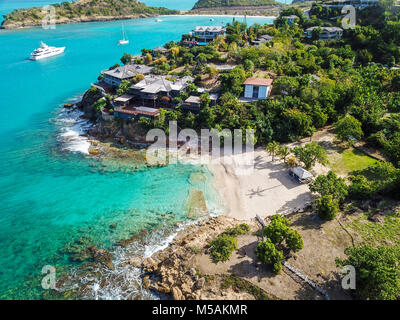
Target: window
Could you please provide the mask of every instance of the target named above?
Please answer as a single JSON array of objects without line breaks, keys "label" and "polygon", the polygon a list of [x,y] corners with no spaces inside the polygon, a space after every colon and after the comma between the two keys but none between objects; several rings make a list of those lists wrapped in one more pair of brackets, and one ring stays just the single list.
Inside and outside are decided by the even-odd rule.
[{"label": "window", "polygon": [[259,87],[257,86],[253,86],[253,98],[258,98],[259,92]]}]

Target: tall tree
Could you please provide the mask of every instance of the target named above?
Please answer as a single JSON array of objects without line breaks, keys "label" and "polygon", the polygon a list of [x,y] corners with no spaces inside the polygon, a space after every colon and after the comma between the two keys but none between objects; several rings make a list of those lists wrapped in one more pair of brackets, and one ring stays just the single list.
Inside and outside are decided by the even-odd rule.
[{"label": "tall tree", "polygon": [[303,162],[307,170],[311,169],[315,164],[317,162],[322,163],[320,164],[325,164],[328,162],[327,157],[326,150],[316,142],[312,142],[312,143],[307,144],[303,147],[300,146],[293,149],[293,152],[299,161]]},{"label": "tall tree", "polygon": [[362,138],[363,134],[361,122],[357,120],[357,119],[350,115],[346,115],[346,116],[342,118],[334,124],[335,130],[335,132],[338,138],[343,142],[348,142],[353,138],[357,139],[358,140]]}]

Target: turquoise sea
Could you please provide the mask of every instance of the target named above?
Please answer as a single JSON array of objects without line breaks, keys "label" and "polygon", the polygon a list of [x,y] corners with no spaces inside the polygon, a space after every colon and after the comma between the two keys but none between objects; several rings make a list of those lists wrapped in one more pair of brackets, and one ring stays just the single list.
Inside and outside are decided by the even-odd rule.
[{"label": "turquoise sea", "polygon": [[[213,188],[211,175],[205,167],[178,165],[132,172],[116,166],[109,167],[81,152],[87,143],[79,134],[87,124],[75,113],[68,113],[61,107],[64,103],[77,100],[97,77],[100,71],[118,62],[124,52],[139,53],[141,48],[151,48],[180,38],[181,34],[189,31],[196,25],[220,24],[232,20],[226,17],[210,22],[208,17],[162,17],[162,23],[151,19],[130,20],[124,22],[126,32],[131,44],[122,48],[115,45],[121,36],[121,22],[90,23],[60,26],[53,30],[45,30],[38,28],[12,31],[0,30],[0,76],[0,104],[2,112],[0,119],[0,235],[0,299],[20,298],[27,299],[37,299],[41,297],[40,281],[42,266],[53,265],[59,269],[72,263],[62,249],[68,244],[84,237],[97,246],[112,249],[116,241],[126,238],[142,230],[152,230],[154,236],[150,243],[162,245],[165,238],[173,232],[177,222],[188,221],[185,205],[191,185],[189,181],[191,173],[202,172],[208,179],[195,187],[204,191],[208,205],[212,213],[218,213],[222,205],[217,193]],[[41,39],[50,45],[67,47],[64,54],[41,61],[33,62],[28,60],[30,52],[39,45]],[[248,18],[248,23],[271,23],[270,19]],[[122,298],[120,291],[111,290],[107,298]]]}]

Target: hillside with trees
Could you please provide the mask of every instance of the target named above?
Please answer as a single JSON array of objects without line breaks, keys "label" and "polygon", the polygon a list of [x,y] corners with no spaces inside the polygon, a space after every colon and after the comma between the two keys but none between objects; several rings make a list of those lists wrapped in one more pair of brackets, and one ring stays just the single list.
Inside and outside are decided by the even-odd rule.
[{"label": "hillside with trees", "polygon": [[[150,7],[136,0],[80,0],[73,2],[64,2],[60,4],[51,5],[55,8],[55,23],[60,24],[77,23],[82,22],[101,21],[136,18],[180,13],[177,11],[164,8]],[[41,6],[28,9],[18,9],[13,11],[5,16],[1,28],[10,29],[42,25],[42,21],[48,13],[42,10]]]},{"label": "hillside with trees", "polygon": [[251,6],[261,6],[277,4],[277,2],[273,0],[200,0],[195,3],[193,9],[207,8],[220,7],[230,7]]},{"label": "hillside with trees", "polygon": [[[272,25],[247,25],[236,20],[226,25],[226,33],[203,45],[194,45],[189,35],[183,35],[182,41],[165,43],[165,51],[152,55],[152,49],[143,49],[141,57],[127,53],[120,59],[123,64],[135,63],[152,66],[154,74],[179,77],[190,76],[195,80],[188,87],[170,98],[170,103],[167,108],[159,107],[159,117],[121,120],[119,127],[134,125],[142,127],[145,131],[156,127],[168,133],[169,121],[175,120],[180,128],[190,128],[198,132],[204,129],[213,129],[223,134],[225,129],[254,129],[254,145],[267,149],[274,163],[279,158],[289,168],[299,166],[312,171],[317,165],[324,166],[325,172],[314,171],[315,179],[308,185],[313,197],[307,212],[289,217],[295,221],[272,217],[261,235],[265,238],[255,249],[258,262],[265,264],[277,278],[281,274],[282,262],[295,254],[302,267],[325,261],[334,262],[335,269],[351,264],[359,275],[356,288],[350,292],[353,297],[364,299],[400,299],[399,283],[400,275],[400,82],[400,13],[381,4],[357,12],[357,27],[343,31],[343,35],[330,39],[320,39],[320,33],[307,37],[304,32],[311,27],[338,27],[342,25],[336,11],[316,4],[307,18],[300,8],[285,8]],[[229,261],[239,247],[236,232],[225,232],[209,243],[210,254],[214,261]],[[262,100],[243,100],[244,83],[249,77],[273,79],[271,94]],[[135,77],[125,82],[99,101],[101,111],[113,113],[111,102],[116,96],[124,93],[139,79]],[[184,103],[190,96],[199,97],[200,105],[196,113],[186,109]],[[282,16],[295,15],[299,18],[292,24]],[[254,41],[266,35],[269,41],[259,44]],[[341,161],[348,170],[341,170],[333,161]],[[315,259],[317,251],[326,255],[323,259]],[[217,94],[218,98],[211,102],[211,94]],[[333,154],[339,155],[339,160],[332,158]],[[321,282],[330,283],[327,279],[320,278]],[[322,264],[317,271],[326,270]],[[318,240],[335,235],[332,239]],[[325,251],[321,252],[321,245],[325,245]]]}]

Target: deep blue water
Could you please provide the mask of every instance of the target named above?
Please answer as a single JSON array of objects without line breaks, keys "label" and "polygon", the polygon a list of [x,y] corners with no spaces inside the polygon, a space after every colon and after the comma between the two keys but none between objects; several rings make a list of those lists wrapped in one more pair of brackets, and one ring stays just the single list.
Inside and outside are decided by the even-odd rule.
[{"label": "deep blue water", "polygon": [[[128,171],[117,163],[113,165],[102,163],[78,151],[85,148],[85,141],[81,141],[76,115],[66,113],[62,108],[63,103],[76,99],[95,81],[100,71],[117,62],[124,52],[139,53],[141,48],[151,48],[171,40],[177,40],[196,25],[210,24],[209,17],[162,17],[163,22],[157,22],[153,19],[129,20],[124,22],[126,33],[130,41],[129,46],[121,47],[115,45],[121,36],[121,22],[91,23],[59,26],[54,30],[45,30],[38,28],[12,31],[0,30],[0,49],[0,104],[2,112],[0,119],[0,232],[0,298],[40,298],[39,282],[35,281],[43,266],[49,264],[58,267],[69,264],[68,257],[59,249],[83,236],[88,237],[98,246],[109,248],[117,241],[143,229],[157,228],[166,223],[163,213],[172,212],[169,223],[187,221],[185,205],[191,185],[189,181],[191,173],[202,172],[208,180],[195,187],[204,191],[208,205],[212,210],[220,208],[219,198],[211,185],[212,177],[205,167],[176,165],[137,172]],[[35,62],[27,60],[30,53],[42,40],[51,45],[68,47],[63,55]],[[270,20],[248,18],[248,23],[264,23]],[[229,21],[225,18],[215,18],[214,24]],[[110,224],[116,224],[117,228],[110,230]]]}]

